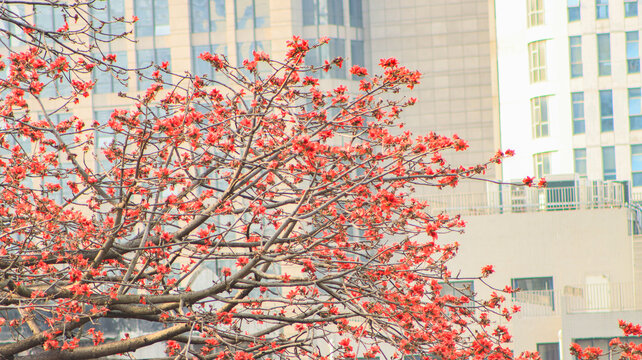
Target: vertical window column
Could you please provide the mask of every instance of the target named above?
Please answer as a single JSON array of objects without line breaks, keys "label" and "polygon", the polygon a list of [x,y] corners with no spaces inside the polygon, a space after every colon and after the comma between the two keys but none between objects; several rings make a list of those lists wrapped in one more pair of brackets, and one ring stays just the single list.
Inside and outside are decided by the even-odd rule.
[{"label": "vertical window column", "polygon": [[602,154],[603,176],[603,180],[616,180],[616,167],[615,154],[615,150],[614,146],[606,146],[602,148]]},{"label": "vertical window column", "polygon": [[546,43],[545,40],[528,43],[529,51],[530,79],[532,84],[533,83],[546,80],[546,52],[545,48]]},{"label": "vertical window column", "polygon": [[569,39],[569,48],[570,68],[571,78],[581,77],[583,74],[582,61],[582,57],[581,36],[570,36]]},{"label": "vertical window column", "polygon": [[572,116],[573,124],[572,122],[573,130],[573,134],[585,134],[585,127],[584,104],[584,92],[576,92],[571,94],[572,106]]},{"label": "vertical window column", "polygon": [[[365,59],[365,54],[364,41],[360,40],[351,40],[350,45],[352,65],[358,65],[364,67],[366,66]],[[353,80],[358,80],[360,77],[356,75],[352,75]]]},{"label": "vertical window column", "polygon": [[602,90],[599,92],[600,96],[600,108],[601,128],[601,132],[608,132],[613,131],[614,127],[613,114],[613,101],[612,90]]},{"label": "vertical window column", "polygon": [[270,15],[269,0],[235,0],[236,28],[239,29],[265,28],[270,26]]},{"label": "vertical window column", "polygon": [[610,42],[610,36],[609,32],[604,34],[597,34],[598,63],[598,72],[600,76],[604,76],[611,75],[611,65]]},{"label": "vertical window column", "polygon": [[626,45],[627,67],[627,71],[629,74],[636,73],[640,73],[640,66],[639,43],[639,31],[630,31],[626,33]]},{"label": "vertical window column", "polygon": [[629,113],[630,130],[638,130],[642,129],[642,120],[641,97],[641,88],[628,88]]}]

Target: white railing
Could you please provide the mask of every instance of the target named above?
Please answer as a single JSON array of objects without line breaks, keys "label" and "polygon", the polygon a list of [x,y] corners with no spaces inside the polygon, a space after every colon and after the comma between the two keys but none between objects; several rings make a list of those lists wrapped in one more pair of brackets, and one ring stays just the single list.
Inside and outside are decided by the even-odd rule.
[{"label": "white railing", "polygon": [[566,286],[564,289],[565,311],[569,313],[590,312],[622,311],[635,310],[640,307],[636,304],[635,287],[633,283],[605,283],[603,284],[587,284],[576,286]]},{"label": "white railing", "polygon": [[520,307],[520,311],[516,315],[516,317],[530,317],[553,316],[559,314],[559,302],[554,291],[552,290],[534,290],[530,291],[519,291],[513,294],[511,300],[511,306],[515,305]]},{"label": "white railing", "polygon": [[473,193],[456,193],[417,196],[422,200],[426,200],[432,209],[437,212],[444,211],[452,214],[471,215],[480,215],[504,213],[514,213],[544,211],[608,208],[616,208],[625,206],[624,185],[619,183],[604,183],[562,187],[534,188],[489,184],[487,192]]}]

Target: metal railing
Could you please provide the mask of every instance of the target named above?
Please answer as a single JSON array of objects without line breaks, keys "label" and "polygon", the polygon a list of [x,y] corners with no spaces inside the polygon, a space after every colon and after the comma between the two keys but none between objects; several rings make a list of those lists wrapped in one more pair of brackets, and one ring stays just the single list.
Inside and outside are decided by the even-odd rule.
[{"label": "metal railing", "polygon": [[520,311],[516,315],[516,317],[530,317],[553,316],[559,314],[559,302],[554,291],[552,290],[533,290],[529,291],[519,291],[513,294],[511,300],[511,306],[515,305],[520,307]]},{"label": "metal railing", "polygon": [[635,287],[633,283],[605,283],[603,284],[586,284],[578,286],[566,286],[564,289],[565,309],[567,313],[594,312],[619,311],[635,310],[640,307],[636,304]]},{"label": "metal railing", "polygon": [[505,213],[513,213],[606,208],[618,208],[624,206],[626,202],[624,189],[624,185],[619,183],[601,183],[564,187],[532,188],[489,184],[487,192],[473,193],[455,193],[419,196],[421,200],[426,200],[433,211],[445,211],[453,214],[470,215],[483,215]]}]

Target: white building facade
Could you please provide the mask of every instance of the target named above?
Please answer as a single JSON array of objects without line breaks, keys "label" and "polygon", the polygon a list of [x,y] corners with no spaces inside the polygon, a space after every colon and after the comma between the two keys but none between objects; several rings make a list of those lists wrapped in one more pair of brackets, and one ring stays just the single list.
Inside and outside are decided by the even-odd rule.
[{"label": "white building facade", "polygon": [[634,194],[642,192],[642,139],[641,86],[639,44],[641,26],[637,1],[629,0],[496,0],[498,74],[501,123],[500,127],[502,148],[517,149],[517,155],[512,159],[507,160],[503,168],[503,178],[507,180],[521,178],[526,174],[548,177],[561,174],[570,174],[590,180],[615,180],[628,181]]}]

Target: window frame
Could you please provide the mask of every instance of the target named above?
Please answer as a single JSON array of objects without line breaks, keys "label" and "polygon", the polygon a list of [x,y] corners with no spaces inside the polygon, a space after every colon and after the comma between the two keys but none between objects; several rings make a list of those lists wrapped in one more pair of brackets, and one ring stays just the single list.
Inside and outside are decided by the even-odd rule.
[{"label": "window frame", "polygon": [[639,31],[626,31],[625,34],[626,47],[627,69],[627,74],[640,74],[640,64],[639,43],[640,45],[639,36]]},{"label": "window frame", "polygon": [[[570,73],[570,78],[578,78],[583,76],[582,50],[582,38],[580,34],[576,36],[569,36],[569,51]],[[574,50],[578,50],[577,53],[577,59],[574,55]],[[580,69],[576,74],[573,69]],[[577,43],[573,43],[576,41],[577,39]]]},{"label": "window frame", "polygon": [[624,0],[624,5],[625,17],[637,17],[639,13],[639,9],[638,0]]},{"label": "window frame", "polygon": [[550,120],[549,122],[548,99],[551,96],[539,96],[539,97],[530,98],[531,106],[532,134],[533,138],[541,138],[550,136],[549,128]]},{"label": "window frame", "polygon": [[[227,18],[225,17],[226,5],[225,0],[204,0],[207,4],[207,11],[202,11],[206,9],[197,8],[202,4],[193,5],[195,0],[189,0],[188,7],[189,5],[190,19],[190,34],[198,34],[225,31]],[[197,24],[195,14],[201,14],[206,12],[207,16],[207,25],[205,31],[199,30],[204,27],[200,27],[197,32],[195,28]],[[224,14],[222,20],[219,18],[212,18],[212,12],[217,14],[221,3]],[[223,27],[220,28],[221,22]]]},{"label": "window frame", "polygon": [[[599,90],[600,104],[600,128],[601,132],[610,132],[614,131],[614,122],[613,99],[613,94],[612,90]],[[605,98],[602,96],[607,94],[610,102],[610,108],[603,106]]]},{"label": "window frame", "polygon": [[629,126],[630,130],[642,130],[642,89],[638,87],[639,88],[628,88],[628,102],[629,122]]},{"label": "window frame", "polygon": [[[642,187],[642,144],[631,144],[631,169],[632,173],[631,180],[631,187]],[[636,166],[636,159],[639,159],[639,166]]]},{"label": "window frame", "polygon": [[533,154],[534,167],[534,171],[537,178],[541,178],[547,176],[551,174],[551,152],[543,152],[539,153]]},{"label": "window frame", "polygon": [[[141,20],[138,20],[135,25],[135,37],[153,37],[171,35],[171,24],[169,10],[169,0],[134,0],[134,9],[135,13],[141,15]],[[157,22],[162,18],[156,15],[161,7],[156,4],[161,4],[166,2],[167,16],[167,24],[161,24]],[[144,2],[148,2],[151,6],[152,17],[145,16],[143,11],[136,6]],[[145,34],[141,34],[142,29],[146,28],[151,27],[151,32],[149,35],[146,30]],[[149,24],[145,23],[149,22]]]},{"label": "window frame", "polygon": [[527,0],[527,26],[530,27],[544,25],[544,0]]},{"label": "window frame", "polygon": [[595,5],[596,14],[596,18],[597,20],[604,19],[608,19],[609,17],[609,5],[608,0],[596,0]]},{"label": "window frame", "polygon": [[[554,285],[553,276],[540,276],[538,277],[529,277],[515,278],[511,278],[511,288],[515,289],[519,288],[518,281],[535,280],[544,279],[546,284],[549,285],[550,283],[550,288],[540,289],[524,289],[520,288],[520,290],[525,291],[551,291],[550,298],[550,302],[552,310],[555,310],[554,291]],[[520,292],[514,292],[512,296],[516,300],[519,296]]]},{"label": "window frame", "polygon": [[549,347],[555,346],[556,350],[556,358],[551,358],[553,359],[544,356],[540,359],[543,360],[559,360],[561,359],[560,352],[560,343],[558,342],[549,342],[545,343],[538,343],[536,344],[536,348],[538,352],[540,355],[545,354],[548,352],[543,349],[540,349],[540,346],[545,347],[543,346],[547,346],[550,348],[548,349],[550,352],[551,348]]},{"label": "window frame", "polygon": [[531,83],[546,81],[547,77],[546,68],[546,40],[541,40],[537,41],[531,42],[528,45],[529,62],[530,80]]},{"label": "window frame", "polygon": [[[572,92],[571,95],[571,107],[572,123],[572,127],[573,135],[583,134],[586,132],[585,125],[585,119],[584,96],[584,92]],[[579,111],[576,111],[576,105],[581,106],[581,114],[579,114]]]},{"label": "window frame", "polygon": [[[570,22],[580,21],[581,19],[581,13],[580,0],[567,0],[567,20],[570,24]],[[575,3],[578,5],[571,6],[571,2]]]},{"label": "window frame", "polygon": [[[587,153],[586,148],[573,148],[574,173],[586,178],[587,174]],[[579,167],[583,167],[583,171],[580,171]],[[582,165],[578,167],[578,163]]]},{"label": "window frame", "polygon": [[[598,76],[609,76],[612,74],[611,63],[611,50],[610,33],[602,33],[600,34],[596,34],[597,43],[598,63]],[[601,51],[604,46],[606,49],[605,51]]]},{"label": "window frame", "polygon": [[[604,146],[601,148],[602,154],[602,172],[604,181],[615,180],[617,179],[617,168],[616,161],[615,146]],[[613,168],[607,168],[607,161],[613,163]]]}]

